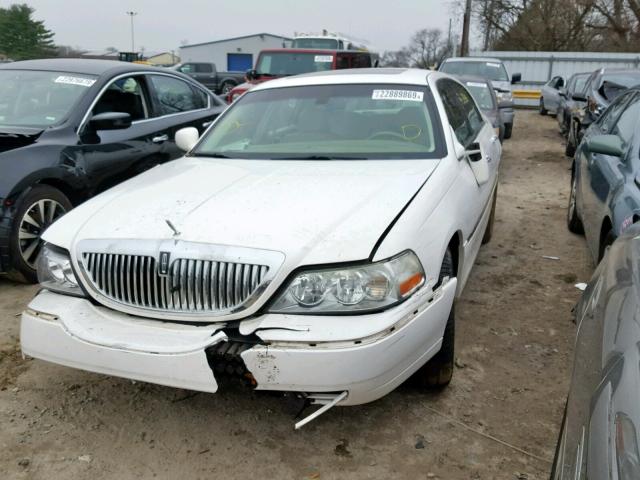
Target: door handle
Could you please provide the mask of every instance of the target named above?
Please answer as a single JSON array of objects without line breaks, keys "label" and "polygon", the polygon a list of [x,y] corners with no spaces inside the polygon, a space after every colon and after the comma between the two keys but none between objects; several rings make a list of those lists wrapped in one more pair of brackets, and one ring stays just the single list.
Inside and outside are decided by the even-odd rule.
[{"label": "door handle", "polygon": [[202,123],[202,127],[204,128],[208,128],[213,122],[213,120],[209,121],[207,121]]},{"label": "door handle", "polygon": [[169,140],[169,136],[166,134],[162,134],[164,135],[157,136],[152,138],[152,142],[155,143],[161,143],[166,141]]}]

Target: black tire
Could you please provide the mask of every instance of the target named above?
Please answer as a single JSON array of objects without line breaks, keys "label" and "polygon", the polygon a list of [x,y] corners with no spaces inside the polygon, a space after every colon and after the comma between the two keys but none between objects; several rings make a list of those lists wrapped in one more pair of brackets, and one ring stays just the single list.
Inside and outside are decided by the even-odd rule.
[{"label": "black tire", "polygon": [[229,81],[226,81],[222,83],[220,90],[220,95],[225,96],[237,85],[233,82]]},{"label": "black tire", "polygon": [[579,216],[576,199],[577,179],[574,171],[572,171],[570,190],[569,204],[567,210],[567,225],[569,230],[573,233],[580,234],[584,234],[584,229],[583,224]]},{"label": "black tire", "polygon": [[610,230],[604,237],[600,244],[598,262],[602,260],[605,255],[607,248],[613,244],[616,239],[614,232]]},{"label": "black tire", "polygon": [[504,137],[504,139],[510,139],[512,135],[513,124],[511,123],[507,123],[509,124],[505,124]]},{"label": "black tire", "polygon": [[489,243],[492,237],[495,218],[495,214],[497,199],[497,185],[493,195],[493,196],[490,216],[482,239],[482,245]]},{"label": "black tire", "polygon": [[544,104],[544,100],[541,96],[540,100],[539,109],[539,114],[544,116],[548,114],[548,110],[545,108]]},{"label": "black tire", "polygon": [[576,150],[576,141],[574,131],[574,127],[573,120],[571,120],[569,126],[567,137],[567,141],[565,149],[565,155],[572,158],[575,154]]},{"label": "black tire", "polygon": [[[420,388],[425,389],[440,389],[446,387],[451,381],[453,374],[454,367],[455,319],[454,309],[453,305],[445,328],[441,350],[424,365],[413,374],[413,383]],[[445,277],[455,277],[453,258],[451,251],[448,249],[446,250],[439,276],[439,284],[443,281]]]},{"label": "black tire", "polygon": [[[48,226],[67,212],[72,209],[72,204],[64,194],[56,188],[46,185],[36,185],[22,199],[17,206],[12,224],[9,245],[11,269],[8,273],[10,278],[27,283],[37,283],[37,272],[35,266],[35,261],[42,245],[41,236]],[[44,200],[45,213],[42,219],[38,205]],[[25,222],[28,213],[31,220],[35,220],[39,226]],[[19,238],[21,234],[30,236],[26,239]]]}]

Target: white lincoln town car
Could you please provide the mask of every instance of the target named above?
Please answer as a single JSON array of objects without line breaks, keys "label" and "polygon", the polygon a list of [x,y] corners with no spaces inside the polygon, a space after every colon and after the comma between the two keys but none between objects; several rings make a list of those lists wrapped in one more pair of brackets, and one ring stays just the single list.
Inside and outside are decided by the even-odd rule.
[{"label": "white lincoln town car", "polygon": [[461,83],[439,72],[397,69],[360,69],[298,76],[268,82],[250,91],[224,112],[200,139],[194,128],[177,131],[176,142],[189,153],[181,159],[159,166],[94,198],[67,214],[46,231],[38,271],[42,289],[22,314],[21,339],[23,354],[72,367],[164,385],[215,393],[220,383],[236,376],[255,389],[289,392],[323,407],[360,404],[380,398],[411,377],[424,387],[443,386],[451,381],[454,357],[454,301],[464,286],[481,245],[491,237],[501,148],[498,136]]}]

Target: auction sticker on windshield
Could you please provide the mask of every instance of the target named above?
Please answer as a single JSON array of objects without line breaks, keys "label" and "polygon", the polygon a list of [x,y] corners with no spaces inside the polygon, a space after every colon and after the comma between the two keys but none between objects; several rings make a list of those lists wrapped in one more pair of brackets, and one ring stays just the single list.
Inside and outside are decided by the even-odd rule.
[{"label": "auction sticker on windshield", "polygon": [[330,55],[316,55],[314,59],[314,62],[319,63],[326,63],[331,62],[333,61],[333,57]]},{"label": "auction sticker on windshield", "polygon": [[371,98],[375,100],[397,100],[410,101],[423,102],[423,92],[406,90],[377,90],[373,90]]},{"label": "auction sticker on windshield", "polygon": [[59,76],[53,81],[56,83],[84,86],[85,87],[90,87],[94,84],[96,80],[92,79],[72,76]]}]

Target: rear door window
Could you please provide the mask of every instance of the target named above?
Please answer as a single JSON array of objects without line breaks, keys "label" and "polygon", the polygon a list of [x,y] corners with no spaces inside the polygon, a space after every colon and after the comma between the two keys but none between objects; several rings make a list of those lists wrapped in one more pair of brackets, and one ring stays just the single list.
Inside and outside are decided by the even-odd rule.
[{"label": "rear door window", "polygon": [[151,75],[149,76],[157,101],[160,115],[174,114],[199,109],[206,108],[205,96],[197,93],[196,89],[183,80],[166,75]]}]

